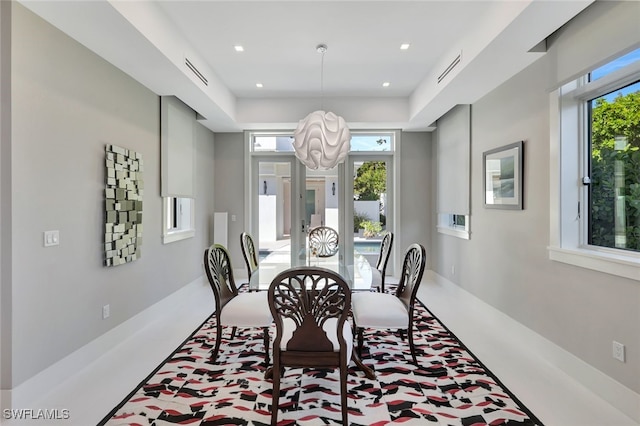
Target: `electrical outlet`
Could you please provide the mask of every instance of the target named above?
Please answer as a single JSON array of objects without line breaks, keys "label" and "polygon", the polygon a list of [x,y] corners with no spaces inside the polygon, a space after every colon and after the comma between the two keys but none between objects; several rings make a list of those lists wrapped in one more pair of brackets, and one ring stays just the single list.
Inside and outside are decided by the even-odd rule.
[{"label": "electrical outlet", "polygon": [[624,344],[614,341],[613,342],[613,358],[618,360],[622,362],[625,362],[625,348]]},{"label": "electrical outlet", "polygon": [[107,319],[110,315],[110,306],[109,304],[102,306],[102,317],[103,319]]}]

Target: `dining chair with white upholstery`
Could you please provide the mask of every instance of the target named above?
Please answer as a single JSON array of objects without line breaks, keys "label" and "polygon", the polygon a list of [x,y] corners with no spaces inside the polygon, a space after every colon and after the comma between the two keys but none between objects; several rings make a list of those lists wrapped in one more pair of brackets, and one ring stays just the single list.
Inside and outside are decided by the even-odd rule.
[{"label": "dining chair with white upholstery", "polygon": [[286,367],[311,368],[339,367],[342,423],[347,426],[347,369],[353,347],[353,334],[347,318],[350,306],[351,291],[342,277],[329,269],[317,267],[295,267],[282,272],[273,279],[268,290],[268,301],[276,326],[276,333],[273,345],[272,395],[271,424],[277,425],[280,390],[280,381]]},{"label": "dining chair with white upholstery", "polygon": [[336,230],[327,226],[319,226],[312,229],[309,233],[309,246],[310,254],[322,258],[331,257],[337,253],[339,248],[339,238]]},{"label": "dining chair with white upholstery", "polygon": [[272,317],[265,292],[239,293],[234,280],[229,254],[225,247],[219,244],[215,244],[205,250],[204,257],[204,268],[214,295],[215,305],[216,329],[215,346],[211,356],[211,361],[215,363],[221,344],[223,327],[233,327],[231,334],[233,340],[237,327],[249,328],[256,327],[262,328],[264,334],[265,366],[269,365],[270,360],[269,351],[269,328],[272,323]]},{"label": "dining chair with white upholstery", "polygon": [[399,284],[395,293],[373,292],[355,292],[352,296],[352,310],[354,325],[357,333],[358,347],[358,354],[361,355],[362,351],[364,329],[391,329],[403,331],[407,331],[413,363],[417,365],[417,361],[413,337],[414,325],[413,314],[417,291],[422,279],[425,267],[426,250],[422,245],[413,243],[409,246],[405,255]]}]

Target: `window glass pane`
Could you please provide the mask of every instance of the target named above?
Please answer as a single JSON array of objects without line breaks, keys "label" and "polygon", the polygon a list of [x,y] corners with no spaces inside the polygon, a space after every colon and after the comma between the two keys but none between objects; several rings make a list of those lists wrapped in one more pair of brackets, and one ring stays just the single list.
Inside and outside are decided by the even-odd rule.
[{"label": "window glass pane", "polygon": [[257,135],[253,139],[253,151],[258,152],[293,152],[293,147],[292,143],[293,141],[293,137],[289,136]]},{"label": "window glass pane", "polygon": [[639,60],[640,60],[640,48],[620,57],[615,60],[610,62],[603,66],[594,70],[590,74],[590,80],[594,81],[622,68],[623,68]]},{"label": "window glass pane", "polygon": [[464,215],[457,215],[453,214],[452,217],[453,226],[460,227],[465,227],[466,220],[466,216]]},{"label": "window glass pane", "polygon": [[391,134],[353,134],[352,132],[350,151],[393,151],[393,138]]},{"label": "window glass pane", "polygon": [[372,265],[376,264],[381,241],[387,229],[386,219],[387,215],[387,161],[355,161],[354,166],[355,175],[353,185],[354,247],[355,251],[365,256]]},{"label": "window glass pane", "polygon": [[589,199],[589,231],[588,240],[591,245],[636,251],[640,251],[640,81],[587,102],[590,112],[590,157],[591,181]]},{"label": "window glass pane", "polygon": [[[393,134],[363,134],[351,133],[350,151],[394,151]],[[285,135],[253,135],[252,148],[253,152],[293,152],[293,136]]]}]

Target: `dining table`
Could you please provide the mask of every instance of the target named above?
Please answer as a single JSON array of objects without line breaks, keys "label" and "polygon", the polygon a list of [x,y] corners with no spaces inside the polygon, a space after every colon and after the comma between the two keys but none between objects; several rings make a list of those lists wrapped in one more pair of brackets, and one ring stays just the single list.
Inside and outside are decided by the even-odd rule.
[{"label": "dining table", "polygon": [[[310,266],[326,268],[338,273],[346,282],[352,291],[369,291],[380,285],[382,277],[379,270],[371,266],[367,258],[358,252],[354,252],[353,260],[347,263],[338,255],[325,258],[313,256],[308,256],[303,258],[298,266]],[[249,276],[248,291],[266,291],[274,278],[281,272],[292,267],[289,263],[263,262],[259,263],[258,268]]]}]

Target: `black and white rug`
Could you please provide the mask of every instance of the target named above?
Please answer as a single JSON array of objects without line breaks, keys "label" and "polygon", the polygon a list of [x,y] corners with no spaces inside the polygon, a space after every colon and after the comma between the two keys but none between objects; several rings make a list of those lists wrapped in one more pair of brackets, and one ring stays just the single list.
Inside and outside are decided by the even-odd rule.
[{"label": "black and white rug", "polygon": [[[353,425],[457,425],[464,426],[531,425],[542,426],[541,422],[436,318],[418,301],[416,316],[418,331],[414,333],[420,368],[412,364],[407,341],[403,341],[397,333],[368,330],[365,335],[364,363],[375,370],[376,380],[368,380],[352,363],[348,379],[349,422]],[[217,363],[210,363],[209,356],[214,344],[215,318],[211,317],[116,407],[101,421],[99,425],[269,425],[270,419],[272,382],[264,379],[262,330],[240,329],[230,341],[230,329],[225,330]],[[333,370],[287,369],[281,387],[279,425],[313,425],[340,424],[341,415],[338,372]]]}]

